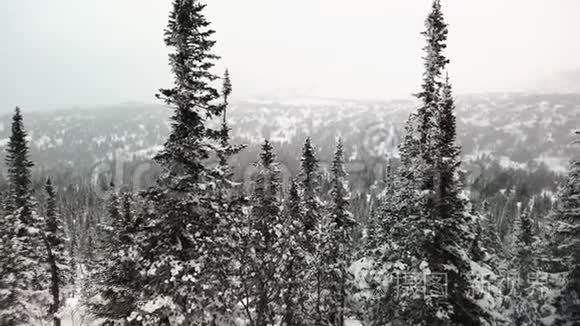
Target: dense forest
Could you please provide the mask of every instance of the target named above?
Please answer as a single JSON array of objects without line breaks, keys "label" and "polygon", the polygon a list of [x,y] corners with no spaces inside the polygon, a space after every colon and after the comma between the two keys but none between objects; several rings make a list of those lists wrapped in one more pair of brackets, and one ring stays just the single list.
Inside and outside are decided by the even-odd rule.
[{"label": "dense forest", "polygon": [[[148,167],[144,180],[94,172],[94,180],[68,172],[76,167],[37,167],[31,158],[30,138],[21,109],[15,108],[5,149],[6,172],[3,177],[0,218],[0,325],[252,325],[371,325],[580,325],[580,161],[571,154],[568,173],[558,175],[542,164],[529,171],[507,167],[483,156],[469,164],[482,167],[473,174],[463,168],[455,99],[445,51],[448,32],[439,0],[434,0],[425,22],[422,88],[416,94],[418,104],[402,126],[396,157],[387,152],[380,166],[354,168],[344,146],[358,140],[331,134],[332,149],[325,143],[322,147],[306,134],[298,157],[288,144],[261,138],[260,146],[239,144],[230,124],[230,97],[236,86],[227,70],[222,76],[214,74],[213,31],[204,15],[205,5],[196,0],[175,0],[164,35],[175,84],[155,94],[172,112],[169,134],[154,156],[154,168]],[[136,156],[122,169],[144,166]]]}]

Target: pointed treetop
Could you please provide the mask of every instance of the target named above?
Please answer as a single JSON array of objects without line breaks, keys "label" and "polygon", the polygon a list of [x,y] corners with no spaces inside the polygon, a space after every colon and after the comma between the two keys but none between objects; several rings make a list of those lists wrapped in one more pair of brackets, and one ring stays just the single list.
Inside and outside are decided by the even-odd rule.
[{"label": "pointed treetop", "polygon": [[23,208],[22,217],[25,220],[30,217],[31,207],[31,168],[35,165],[29,158],[29,150],[27,138],[27,134],[24,128],[22,115],[20,109],[16,107],[11,127],[11,134],[5,150],[6,154],[5,160],[7,168],[10,191],[11,203],[7,206],[11,209],[16,209]]},{"label": "pointed treetop", "polygon": [[219,56],[212,54],[211,51],[216,42],[210,38],[216,32],[208,28],[210,24],[202,12],[206,5],[197,0],[174,0],[172,9],[167,27],[164,33],[164,40],[166,45],[174,49],[169,55],[171,69],[174,75],[175,87],[170,89],[161,89],[158,97],[164,99],[167,104],[177,106],[178,109],[183,111],[188,110],[195,106],[202,108],[209,117],[221,114],[222,106],[210,103],[219,97],[219,92],[209,84],[219,78],[210,71],[214,66],[214,60],[219,60]]},{"label": "pointed treetop", "polygon": [[313,172],[318,166],[318,161],[315,156],[315,151],[313,146],[312,146],[310,137],[308,137],[305,142],[304,146],[303,147],[303,151],[301,160],[302,164],[301,164],[304,171],[304,172],[309,173]]},{"label": "pointed treetop", "polygon": [[274,163],[275,159],[275,155],[274,153],[272,144],[266,139],[261,147],[261,151],[259,155],[261,162],[263,166],[267,167]]},{"label": "pointed treetop", "polygon": [[343,154],[343,147],[344,149],[343,141],[341,137],[339,137],[337,141],[337,143],[335,157],[338,156],[342,156]]},{"label": "pointed treetop", "polygon": [[15,112],[13,116],[11,128],[12,134],[10,138],[12,140],[20,142],[26,142],[26,138],[27,134],[25,130],[24,131],[23,121],[23,117],[21,113],[21,111],[19,107],[15,107]]},{"label": "pointed treetop", "polygon": [[50,177],[47,177],[47,180],[45,185],[45,189],[49,195],[49,196],[53,196],[54,194],[54,189],[53,184]]},{"label": "pointed treetop", "polygon": [[226,69],[224,75],[223,80],[222,91],[224,98],[226,104],[228,101],[228,99],[232,91],[232,86],[228,69]]},{"label": "pointed treetop", "polygon": [[345,161],[344,160],[344,156],[343,143],[341,138],[339,138],[337,144],[332,164],[332,169],[333,173],[339,177],[341,177],[345,176],[344,165]]},{"label": "pointed treetop", "polygon": [[432,10],[425,21],[426,30],[421,33],[426,39],[427,43],[423,49],[426,53],[424,59],[425,73],[424,71],[423,91],[418,96],[424,100],[426,104],[433,100],[432,96],[436,86],[441,82],[437,80],[441,75],[449,61],[443,54],[443,50],[446,48],[446,44],[448,32],[447,25],[444,20],[440,2],[439,0],[434,0],[432,6]]},{"label": "pointed treetop", "polygon": [[227,125],[227,112],[228,100],[230,95],[232,91],[232,86],[230,78],[228,69],[226,69],[224,75],[223,79],[222,92],[224,99],[224,106],[222,119],[222,123],[221,138],[222,146],[227,146],[229,139],[229,129]]}]

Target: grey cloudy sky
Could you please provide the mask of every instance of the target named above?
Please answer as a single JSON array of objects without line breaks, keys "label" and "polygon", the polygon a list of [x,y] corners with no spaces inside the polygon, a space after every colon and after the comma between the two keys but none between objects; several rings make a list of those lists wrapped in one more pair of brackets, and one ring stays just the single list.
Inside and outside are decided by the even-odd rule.
[{"label": "grey cloudy sky", "polygon": [[[318,96],[348,98],[388,98],[404,96],[417,91],[421,76],[421,56],[423,20],[430,7],[430,0],[291,0],[210,0],[206,12],[217,32],[215,52],[223,57],[217,68],[220,73],[227,66],[231,69],[235,97],[243,98],[260,95],[291,96]],[[162,35],[170,6],[170,0],[2,0],[0,6],[0,111],[4,112],[19,104],[25,109],[39,109],[119,103],[128,101],[155,102],[154,93],[171,82]],[[452,61],[449,70],[457,92],[518,91],[533,88],[547,76],[579,67],[580,45],[575,34],[580,30],[580,0],[444,0],[443,5],[450,28],[448,55]]]}]

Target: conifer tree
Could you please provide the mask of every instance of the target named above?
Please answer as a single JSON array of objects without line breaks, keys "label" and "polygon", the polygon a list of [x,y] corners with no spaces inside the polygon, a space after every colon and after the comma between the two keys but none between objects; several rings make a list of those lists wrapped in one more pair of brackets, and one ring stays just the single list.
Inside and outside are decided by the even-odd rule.
[{"label": "conifer tree", "polygon": [[390,235],[390,229],[396,219],[395,191],[396,190],[395,177],[393,174],[392,162],[389,158],[384,174],[383,181],[384,188],[380,196],[380,206],[377,212],[377,215],[375,223],[377,228],[376,235],[375,249],[388,243]]},{"label": "conifer tree", "polygon": [[[228,100],[230,95],[232,91],[232,85],[230,79],[229,72],[230,71],[226,70],[223,79],[222,92],[224,104],[224,109],[222,119],[221,139],[220,137],[222,147],[225,148],[229,145],[229,128],[227,122],[227,107],[229,103]],[[225,160],[225,156],[220,159],[222,159],[221,164],[224,165],[227,163],[222,160]]]},{"label": "conifer tree", "polygon": [[12,121],[12,133],[6,148],[6,162],[8,173],[8,191],[6,200],[6,207],[0,232],[0,308],[0,324],[9,326],[30,323],[32,318],[37,318],[46,312],[37,311],[42,305],[37,302],[38,292],[43,290],[47,278],[37,267],[45,253],[41,235],[41,221],[34,211],[34,203],[31,192],[31,170],[33,164],[29,157],[29,149],[20,109],[16,108]]},{"label": "conifer tree", "polygon": [[[420,148],[425,158],[428,158],[431,140],[430,138],[433,127],[433,118],[437,112],[437,108],[439,99],[438,93],[441,87],[441,83],[440,78],[445,67],[450,61],[442,54],[446,47],[446,43],[448,32],[447,25],[444,21],[441,5],[439,0],[433,0],[432,9],[425,22],[426,30],[421,34],[425,37],[427,44],[423,49],[425,51],[424,64],[425,70],[423,76],[422,91],[417,94],[422,103],[417,112],[419,120],[418,128],[420,144]],[[426,163],[430,163],[428,159]]]},{"label": "conifer tree", "polygon": [[50,178],[48,178],[45,187],[45,191],[47,196],[46,205],[46,223],[44,232],[44,236],[50,273],[50,290],[52,297],[52,303],[50,309],[54,326],[61,326],[60,318],[57,314],[61,306],[61,289],[71,277],[70,266],[70,259],[66,250],[66,237],[62,221],[57,211],[56,194]]},{"label": "conifer tree", "polygon": [[[556,214],[557,224],[556,233],[559,244],[556,251],[556,259],[562,259],[568,272],[567,282],[558,299],[558,314],[560,315],[557,325],[576,325],[580,324],[580,160],[574,158],[570,164],[569,175],[565,185],[561,192]],[[576,131],[576,134],[580,135],[580,131]]]},{"label": "conifer tree", "polygon": [[328,265],[330,273],[329,298],[330,303],[329,322],[334,325],[343,325],[345,320],[345,316],[347,309],[347,295],[349,280],[348,268],[352,258],[352,233],[356,223],[352,215],[348,209],[349,204],[348,200],[350,196],[346,182],[347,175],[344,168],[344,157],[342,141],[339,139],[332,163],[331,170],[331,200],[329,217],[330,229],[330,238],[328,252]]},{"label": "conifer tree", "polygon": [[[107,203],[107,217],[104,224],[99,226],[101,237],[99,241],[101,245],[100,253],[94,264],[91,282],[89,286],[87,302],[93,314],[111,324],[125,322],[131,315],[136,308],[139,289],[140,276],[138,272],[137,264],[139,260],[134,250],[135,240],[135,230],[137,226],[133,218],[133,214],[131,196],[127,193],[120,195],[112,187]],[[136,320],[130,320],[127,325],[137,325]],[[122,203],[118,200],[122,197]]]},{"label": "conifer tree", "polygon": [[309,290],[306,294],[306,299],[304,303],[305,318],[307,323],[321,324],[327,320],[326,316],[327,304],[323,293],[327,288],[328,272],[326,268],[326,261],[328,234],[327,221],[323,221],[321,213],[322,207],[319,197],[319,189],[320,185],[319,172],[319,162],[315,154],[315,149],[312,144],[310,138],[307,138],[302,150],[301,165],[301,169],[299,174],[301,186],[301,201],[304,207],[302,225],[302,232],[304,236],[300,245],[305,254],[307,267],[306,285]]},{"label": "conifer tree", "polygon": [[[221,275],[223,271],[233,271],[230,246],[229,222],[220,203],[220,186],[224,174],[211,167],[208,160],[219,154],[221,129],[215,130],[208,127],[205,121],[221,117],[225,106],[219,102],[219,92],[211,85],[218,77],[211,72],[217,56],[210,52],[215,42],[211,38],[214,33],[203,14],[204,4],[197,0],[175,0],[165,35],[165,44],[174,50],[170,55],[170,64],[174,77],[174,88],[162,89],[160,97],[174,110],[171,131],[163,149],[155,158],[163,170],[156,187],[151,188],[144,194],[145,202],[139,218],[144,225],[140,231],[139,251],[143,254],[141,274],[145,276],[141,290],[138,316],[147,322],[167,324],[215,323],[217,318],[227,318],[237,302],[229,296],[228,288],[232,288],[230,274]],[[153,305],[156,309],[145,309]]]},{"label": "conifer tree", "polygon": [[272,325],[279,310],[281,286],[280,277],[285,263],[282,259],[283,255],[282,240],[282,218],[281,205],[279,197],[281,192],[281,180],[280,173],[271,144],[267,139],[262,146],[258,164],[258,173],[252,198],[252,210],[250,218],[251,231],[250,235],[251,257],[249,264],[250,272],[254,286],[253,291],[255,297],[251,300],[254,304],[255,315],[253,319],[253,325],[260,326]]},{"label": "conifer tree", "polygon": [[477,222],[477,233],[474,245],[472,251],[475,250],[480,252],[483,256],[479,260],[474,253],[473,256],[474,260],[480,262],[484,260],[492,269],[497,270],[501,260],[506,258],[502,242],[499,236],[497,225],[491,220],[491,214],[489,210],[489,203],[484,200],[481,210],[481,215]]},{"label": "conifer tree", "polygon": [[304,227],[304,233],[308,236],[309,232],[315,229],[320,220],[320,211],[321,205],[318,197],[319,183],[318,159],[316,157],[315,150],[311,142],[310,138],[307,138],[303,147],[302,153],[300,174],[302,191],[302,200],[305,209],[304,214],[304,219],[303,223]]},{"label": "conifer tree", "polygon": [[523,326],[537,325],[541,323],[539,315],[536,306],[538,302],[534,296],[533,284],[529,282],[530,278],[535,275],[535,263],[534,255],[537,251],[536,244],[536,238],[533,229],[533,221],[530,212],[530,207],[526,207],[523,211],[517,218],[517,228],[515,228],[515,246],[511,264],[516,273],[517,277],[516,288],[510,292],[511,313],[510,316],[514,325]]},{"label": "conifer tree", "polygon": [[533,247],[535,240],[533,230],[533,222],[530,214],[529,209],[525,209],[523,213],[518,217],[519,223],[518,231],[516,235],[516,249],[514,257],[514,264],[518,270],[520,282],[522,288],[519,290],[525,289],[528,285],[528,275],[534,271],[534,261],[533,256],[534,252]]},{"label": "conifer tree", "polygon": [[377,204],[371,206],[371,209],[366,223],[364,235],[364,254],[368,257],[374,257],[377,249],[380,243],[381,226],[380,221],[384,215],[381,211]]},{"label": "conifer tree", "polygon": [[305,278],[306,267],[305,253],[301,245],[304,241],[304,236],[302,223],[303,219],[303,210],[297,182],[293,178],[289,189],[284,212],[284,223],[283,242],[284,254],[286,257],[283,278],[284,282],[282,288],[282,319],[285,324],[289,326],[304,325],[304,320],[303,309],[306,291],[305,288],[306,283]]},{"label": "conifer tree", "polygon": [[465,200],[460,196],[461,186],[456,172],[460,163],[459,148],[455,144],[456,128],[450,82],[441,80],[442,74],[448,61],[443,54],[447,37],[447,26],[444,21],[439,0],[434,0],[431,12],[426,19],[426,30],[423,34],[427,42],[424,61],[425,68],[422,90],[417,96],[421,101],[419,109],[409,118],[406,128],[406,135],[400,148],[401,162],[394,212],[396,217],[389,231],[387,241],[391,241],[391,249],[386,254],[393,263],[387,266],[388,273],[396,276],[398,272],[424,275],[445,274],[447,278],[446,295],[434,297],[425,293],[403,292],[393,298],[396,311],[384,311],[388,316],[382,320],[396,317],[410,324],[435,325],[447,323],[478,325],[488,316],[469,295],[471,266],[471,258],[467,250],[473,241],[474,219],[468,214]]},{"label": "conifer tree", "polygon": [[8,209],[16,210],[20,210],[18,215],[22,222],[28,224],[32,223],[32,209],[33,203],[31,197],[31,169],[34,165],[29,158],[29,151],[28,142],[26,139],[27,135],[23,125],[23,118],[19,108],[17,106],[12,122],[12,132],[6,150],[6,164],[8,168],[9,189]]},{"label": "conifer tree", "polygon": [[228,126],[227,119],[227,110],[229,103],[229,98],[232,92],[232,84],[230,79],[230,75],[227,69],[224,74],[222,87],[223,109],[221,128],[219,132],[220,144],[220,148],[218,151],[218,155],[221,167],[227,171],[223,171],[226,177],[231,177],[231,171],[228,170],[227,164],[228,158],[238,153],[247,146],[243,145],[234,145],[230,143],[230,132],[231,128]]}]

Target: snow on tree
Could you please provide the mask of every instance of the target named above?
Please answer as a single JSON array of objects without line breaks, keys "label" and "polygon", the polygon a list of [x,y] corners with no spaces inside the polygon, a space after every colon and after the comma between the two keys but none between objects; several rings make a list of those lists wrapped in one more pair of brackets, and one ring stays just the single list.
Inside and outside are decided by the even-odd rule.
[{"label": "snow on tree", "polygon": [[230,142],[230,132],[231,128],[228,126],[227,119],[227,108],[229,104],[229,97],[232,92],[232,84],[230,79],[230,75],[227,69],[224,74],[222,87],[223,109],[221,128],[219,132],[220,143],[220,147],[217,154],[219,158],[219,164],[221,168],[227,170],[222,172],[228,177],[231,177],[231,172],[227,167],[228,158],[244,149],[246,145],[232,145]]},{"label": "snow on tree", "polygon": [[257,166],[258,171],[254,184],[254,189],[251,201],[251,212],[249,218],[250,229],[248,242],[251,253],[246,266],[249,270],[250,281],[252,285],[251,295],[248,299],[251,310],[255,312],[251,317],[252,325],[263,326],[274,324],[275,319],[280,310],[281,293],[283,284],[281,277],[285,264],[283,252],[283,225],[280,198],[281,190],[281,180],[280,171],[276,162],[272,144],[267,140],[263,143]]},{"label": "snow on tree", "polygon": [[137,265],[139,260],[138,253],[134,250],[135,240],[135,231],[138,226],[134,218],[131,195],[127,192],[121,195],[122,200],[113,186],[107,200],[107,221],[99,226],[99,252],[93,263],[86,296],[87,305],[94,316],[108,323],[124,322],[136,308],[136,299],[138,295],[139,277]]},{"label": "snow on tree", "polygon": [[348,288],[350,283],[348,269],[350,265],[352,257],[352,232],[357,223],[348,209],[350,196],[346,179],[347,175],[344,168],[344,154],[342,141],[339,139],[332,163],[331,168],[331,184],[329,212],[327,217],[329,225],[329,238],[327,252],[328,252],[326,264],[330,273],[329,280],[329,292],[328,297],[329,305],[328,322],[335,325],[343,325],[347,311]]},{"label": "snow on tree", "polygon": [[327,270],[325,269],[324,260],[326,257],[327,226],[322,219],[322,203],[319,197],[320,185],[319,162],[316,156],[315,149],[311,142],[310,138],[307,138],[302,149],[301,166],[299,177],[301,188],[301,202],[303,206],[302,223],[302,231],[304,235],[300,246],[305,253],[306,261],[307,265],[306,286],[308,290],[304,306],[307,322],[321,324],[325,319],[325,300],[323,292],[327,283]]},{"label": "snow on tree", "polygon": [[63,222],[58,211],[56,199],[56,192],[50,178],[48,178],[45,187],[45,191],[47,196],[46,203],[46,214],[44,232],[44,241],[46,248],[46,253],[50,274],[50,292],[52,296],[52,302],[50,308],[50,313],[52,316],[54,326],[60,326],[61,322],[58,313],[62,306],[62,288],[69,282],[72,277],[70,266],[70,258],[66,249],[66,237]]},{"label": "snow on tree", "polygon": [[171,69],[174,75],[174,87],[161,90],[159,95],[173,110],[171,132],[162,149],[155,157],[163,171],[156,184],[143,194],[144,202],[137,212],[142,225],[137,232],[140,282],[137,308],[130,318],[146,324],[153,323],[171,324],[214,323],[221,319],[230,319],[238,299],[232,296],[234,265],[231,236],[231,222],[228,203],[224,202],[223,187],[227,178],[221,168],[213,166],[210,161],[220,153],[221,129],[211,129],[206,122],[222,115],[226,106],[219,101],[220,94],[211,84],[219,78],[211,72],[217,56],[210,52],[215,43],[211,38],[214,32],[203,14],[204,5],[197,0],[175,0],[165,35],[165,44],[174,50],[169,56]]},{"label": "snow on tree", "polygon": [[31,170],[33,163],[29,158],[29,150],[26,132],[23,125],[23,118],[19,108],[16,108],[12,121],[11,134],[6,149],[6,163],[8,175],[8,191],[5,198],[5,214],[2,218],[0,232],[0,308],[0,324],[9,326],[31,323],[46,316],[50,299],[45,291],[48,278],[43,269],[37,268],[45,256],[45,248],[42,238],[42,219],[35,213],[31,185]]},{"label": "snow on tree", "polygon": [[312,144],[310,138],[307,138],[302,150],[301,165],[300,175],[302,195],[302,199],[305,209],[303,222],[306,235],[310,231],[315,229],[320,220],[320,213],[321,203],[318,194],[320,184],[318,167],[319,169],[319,162],[316,156],[315,149]]},{"label": "snow on tree", "polygon": [[286,200],[284,212],[284,219],[283,244],[285,260],[285,264],[283,272],[282,301],[282,321],[287,325],[303,325],[305,318],[303,309],[306,298],[306,270],[308,266],[306,264],[306,254],[302,245],[305,240],[305,235],[303,225],[303,209],[297,183],[294,179],[291,182]]},{"label": "snow on tree", "polygon": [[391,245],[379,268],[384,268],[394,281],[389,284],[400,289],[400,280],[408,275],[414,275],[426,283],[428,279],[441,280],[445,277],[446,295],[433,296],[424,291],[427,285],[417,287],[410,291],[399,291],[398,295],[392,296],[392,288],[381,291],[382,295],[391,297],[389,305],[378,299],[378,304],[384,306],[382,321],[397,318],[409,324],[441,324],[447,322],[476,325],[484,323],[489,315],[469,296],[472,259],[466,249],[470,248],[474,238],[474,218],[468,212],[458,175],[460,148],[455,144],[456,130],[453,100],[449,80],[441,77],[448,61],[443,54],[447,37],[447,26],[444,21],[439,0],[435,0],[426,21],[426,30],[423,34],[427,39],[424,76],[421,92],[416,95],[421,101],[419,109],[409,117],[406,128],[407,133],[400,148],[402,166],[399,175],[395,212],[396,218],[385,241],[390,241]]},{"label": "snow on tree", "polygon": [[539,325],[540,319],[537,306],[538,300],[533,296],[534,292],[533,285],[530,281],[537,271],[534,253],[537,252],[537,238],[533,230],[533,222],[530,212],[530,207],[526,207],[521,214],[517,217],[518,227],[516,228],[514,249],[511,264],[514,271],[513,275],[517,281],[510,285],[509,300],[509,309],[507,310],[514,325],[522,326],[523,325]]},{"label": "snow on tree", "polygon": [[[574,158],[570,165],[568,178],[561,192],[558,205],[556,209],[556,237],[558,244],[555,258],[561,258],[567,271],[567,281],[557,300],[559,318],[556,325],[576,325],[580,324],[580,159]],[[575,133],[580,135],[580,130]]]}]

